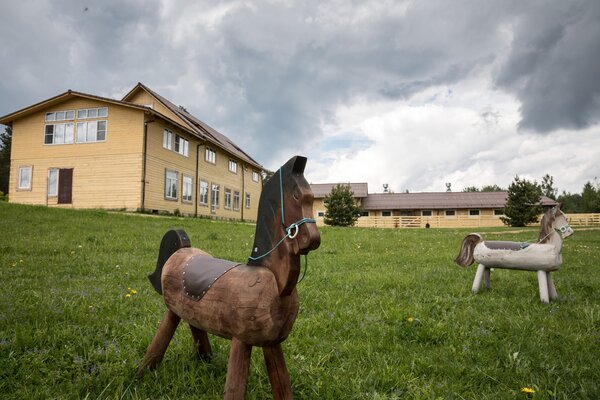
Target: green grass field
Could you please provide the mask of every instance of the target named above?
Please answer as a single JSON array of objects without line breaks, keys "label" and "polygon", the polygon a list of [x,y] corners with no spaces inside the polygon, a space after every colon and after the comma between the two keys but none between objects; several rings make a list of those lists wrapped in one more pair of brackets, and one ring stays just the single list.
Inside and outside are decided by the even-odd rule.
[{"label": "green grass field", "polygon": [[[309,255],[307,276],[299,285],[300,311],[292,333],[283,346],[296,399],[600,399],[600,230],[578,230],[564,243],[564,266],[553,276],[561,299],[547,306],[539,301],[536,276],[532,273],[499,270],[492,272],[492,289],[473,296],[470,290],[476,267],[461,269],[452,261],[467,230],[404,229],[400,230],[322,228],[322,247]],[[0,397],[8,399],[76,398],[99,399],[221,399],[225,380],[229,341],[211,336],[214,356],[210,363],[194,358],[190,330],[181,324],[160,366],[142,379],[135,379],[136,370],[165,310],[161,297],[153,290],[145,275],[154,270],[160,240],[167,229],[183,226],[195,246],[221,258],[244,261],[250,253],[254,231],[252,225],[186,218],[152,217],[95,211],[77,211],[15,205],[0,202]],[[247,398],[270,399],[270,389],[260,349],[254,349]],[[481,230],[488,239],[527,240],[536,238],[536,230],[528,229],[516,234],[496,228]],[[522,387],[535,390],[534,394],[521,393]]]}]

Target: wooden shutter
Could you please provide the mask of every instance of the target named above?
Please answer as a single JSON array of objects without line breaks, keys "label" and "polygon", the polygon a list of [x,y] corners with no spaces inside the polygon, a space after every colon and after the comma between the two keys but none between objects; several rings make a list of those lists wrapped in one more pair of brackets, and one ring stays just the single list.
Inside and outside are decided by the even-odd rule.
[{"label": "wooden shutter", "polygon": [[58,204],[72,204],[72,189],[73,173],[73,169],[60,169],[59,172],[58,195]]}]

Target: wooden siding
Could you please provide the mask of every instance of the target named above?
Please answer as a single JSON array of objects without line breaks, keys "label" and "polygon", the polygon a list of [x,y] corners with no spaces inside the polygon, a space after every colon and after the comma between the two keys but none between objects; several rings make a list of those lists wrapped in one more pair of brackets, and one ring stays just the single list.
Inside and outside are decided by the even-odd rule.
[{"label": "wooden siding", "polygon": [[[216,165],[205,160],[205,152],[206,146],[195,137],[179,130],[176,126],[167,124],[162,121],[156,121],[148,124],[145,208],[149,210],[165,211],[172,212],[177,209],[183,214],[255,221],[257,216],[258,202],[262,187],[262,178],[257,182],[252,181],[252,168],[240,160],[233,157],[219,148],[208,145],[216,151]],[[175,135],[179,135],[189,141],[189,149],[187,157],[163,147],[163,137],[165,129],[169,129]],[[176,200],[169,200],[165,198],[166,170],[177,172],[178,176],[178,192]],[[191,177],[193,181],[192,203],[182,201],[182,187],[184,175]],[[209,205],[196,204],[199,199],[199,180],[209,182]],[[219,205],[214,211],[210,204],[212,183],[220,186],[219,195]],[[225,188],[231,189],[232,197],[232,208],[225,208]],[[240,209],[233,209],[233,195],[236,190],[240,193]],[[238,163],[237,173],[230,172],[228,166],[230,158]],[[248,210],[245,206],[245,193],[250,193],[251,199],[251,206]],[[196,176],[196,164],[198,154],[198,176]]]},{"label": "wooden siding", "polygon": [[150,106],[156,111],[163,115],[184,126],[186,125],[186,122],[184,121],[178,116],[165,106],[153,96],[144,90],[138,88],[136,93],[126,101],[143,106]]},{"label": "wooden siding", "polygon": [[[48,168],[73,168],[73,203],[60,206],[78,208],[137,209],[140,203],[141,187],[141,157],[142,147],[143,111],[89,99],[72,98],[41,111],[16,120],[13,124],[13,140],[11,150],[11,168],[9,198],[11,202],[31,204],[50,205],[56,204],[56,198],[47,196]],[[82,121],[107,120],[106,142],[48,145],[44,144],[45,120],[45,112],[73,110],[99,107],[108,107],[108,117],[82,120]],[[33,166],[31,190],[25,191],[16,189],[19,167],[27,165]]]}]

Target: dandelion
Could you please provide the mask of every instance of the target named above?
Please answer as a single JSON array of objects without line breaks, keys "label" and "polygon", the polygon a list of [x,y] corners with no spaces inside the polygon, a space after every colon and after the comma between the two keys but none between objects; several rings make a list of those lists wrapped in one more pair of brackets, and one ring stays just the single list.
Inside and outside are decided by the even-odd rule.
[{"label": "dandelion", "polygon": [[20,259],[19,262],[22,263],[25,261],[22,259]]},{"label": "dandelion", "polygon": [[529,395],[530,394],[536,393],[534,392],[536,391],[532,388],[527,387],[523,387],[521,390],[521,392]]},{"label": "dandelion", "polygon": [[82,248],[83,246],[82,245],[78,245],[78,248]]},{"label": "dandelion", "polygon": [[133,289],[131,289],[131,293],[133,294],[137,294],[137,291]]},{"label": "dandelion", "polygon": [[132,296],[132,295],[128,293],[128,294],[125,295],[126,298],[131,298]]},{"label": "dandelion", "polygon": [[414,318],[411,316],[407,318],[407,320],[409,323],[413,323],[414,322]]},{"label": "dandelion", "polygon": [[75,254],[75,252],[73,249],[70,253],[71,255]]}]

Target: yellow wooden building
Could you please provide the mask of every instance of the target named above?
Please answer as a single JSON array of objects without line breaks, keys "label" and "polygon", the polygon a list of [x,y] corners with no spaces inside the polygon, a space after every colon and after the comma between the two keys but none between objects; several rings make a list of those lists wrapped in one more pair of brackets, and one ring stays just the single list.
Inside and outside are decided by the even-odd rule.
[{"label": "yellow wooden building", "polygon": [[121,101],[69,90],[63,93],[0,118],[0,124],[12,126],[12,135],[9,201],[16,203],[78,208],[94,208],[176,213],[184,215],[255,221],[262,184],[262,166],[225,136],[190,114],[183,107],[177,106],[139,82]]}]

